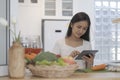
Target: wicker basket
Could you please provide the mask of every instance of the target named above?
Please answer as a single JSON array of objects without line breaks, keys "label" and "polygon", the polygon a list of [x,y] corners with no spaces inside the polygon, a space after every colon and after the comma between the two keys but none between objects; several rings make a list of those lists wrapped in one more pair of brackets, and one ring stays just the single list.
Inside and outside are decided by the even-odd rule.
[{"label": "wicker basket", "polygon": [[34,65],[28,65],[28,67],[34,76],[37,76],[50,78],[61,77],[62,78],[63,77],[67,77],[73,74],[74,72],[78,67],[78,65],[77,64],[73,64],[73,65],[62,66],[54,65],[49,66],[45,65],[38,65],[32,66]]}]

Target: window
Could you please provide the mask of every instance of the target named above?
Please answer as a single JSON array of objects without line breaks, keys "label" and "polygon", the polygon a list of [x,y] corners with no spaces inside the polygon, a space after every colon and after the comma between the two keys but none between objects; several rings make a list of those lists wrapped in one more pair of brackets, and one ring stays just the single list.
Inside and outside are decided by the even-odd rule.
[{"label": "window", "polygon": [[113,61],[120,60],[120,25],[118,24],[112,23],[112,20],[119,17],[120,15],[120,0],[95,0],[95,21],[96,19],[95,26],[96,24],[95,29],[95,49],[98,49],[99,51],[96,55],[95,61],[96,60],[98,60],[103,62],[108,61]]}]

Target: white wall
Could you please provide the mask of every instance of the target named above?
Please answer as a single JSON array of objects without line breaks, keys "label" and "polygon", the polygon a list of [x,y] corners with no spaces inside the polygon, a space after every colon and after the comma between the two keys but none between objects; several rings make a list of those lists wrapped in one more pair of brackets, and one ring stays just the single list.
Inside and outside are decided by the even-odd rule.
[{"label": "white wall", "polygon": [[26,2],[22,3],[19,4],[18,15],[18,22],[19,20],[18,24],[20,31],[21,29],[22,35],[32,35],[30,34],[35,35],[40,35],[41,31],[41,18],[43,15],[43,11],[42,7],[43,3],[42,5],[43,1],[42,3],[43,0],[37,0],[41,2],[36,3],[31,3],[30,0],[26,0]]},{"label": "white wall", "polygon": [[[43,15],[43,1],[45,0],[38,0],[38,3],[31,3],[30,0],[24,0],[24,3],[18,3],[18,0],[11,0],[11,18],[14,17],[15,17],[17,21],[17,26],[16,24],[17,30],[17,31],[21,31],[21,35],[32,35],[30,34],[35,35],[40,35],[41,33],[41,18]],[[11,26],[12,28],[12,25]]]},{"label": "white wall", "polygon": [[[17,19],[18,19],[18,0],[11,0],[10,3],[10,19],[13,17]],[[12,43],[12,37],[10,37],[10,46]],[[10,24],[10,27],[13,28],[12,24]],[[12,35],[11,33],[10,35]]]}]

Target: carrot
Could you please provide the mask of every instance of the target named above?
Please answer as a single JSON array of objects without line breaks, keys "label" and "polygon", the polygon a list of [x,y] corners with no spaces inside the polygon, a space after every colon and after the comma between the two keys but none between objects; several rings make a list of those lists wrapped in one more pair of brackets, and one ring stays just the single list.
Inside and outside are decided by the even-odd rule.
[{"label": "carrot", "polygon": [[101,64],[99,65],[93,66],[91,69],[95,71],[100,70],[101,70],[105,69],[106,65],[107,64]]},{"label": "carrot", "polygon": [[35,57],[37,54],[35,53],[31,53],[29,54]]},{"label": "carrot", "polygon": [[25,58],[32,60],[33,59],[37,56],[36,55],[35,53],[30,53],[32,54],[25,54]]}]

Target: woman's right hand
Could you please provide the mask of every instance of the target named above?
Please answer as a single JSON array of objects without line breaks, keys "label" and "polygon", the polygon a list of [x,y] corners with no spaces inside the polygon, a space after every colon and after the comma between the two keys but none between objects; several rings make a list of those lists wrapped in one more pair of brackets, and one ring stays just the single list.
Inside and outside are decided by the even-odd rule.
[{"label": "woman's right hand", "polygon": [[80,55],[80,52],[75,50],[74,51],[73,50],[69,56],[73,57],[73,58],[77,56],[79,53]]},{"label": "woman's right hand", "polygon": [[83,60],[86,61],[87,65],[87,68],[91,68],[93,66],[94,56],[95,55],[90,55],[89,53],[89,57],[85,56],[82,57]]}]

